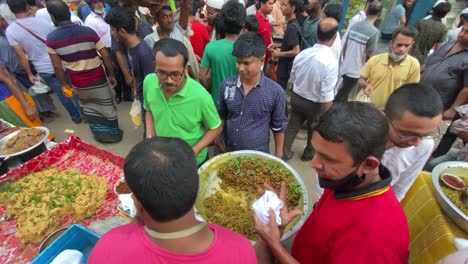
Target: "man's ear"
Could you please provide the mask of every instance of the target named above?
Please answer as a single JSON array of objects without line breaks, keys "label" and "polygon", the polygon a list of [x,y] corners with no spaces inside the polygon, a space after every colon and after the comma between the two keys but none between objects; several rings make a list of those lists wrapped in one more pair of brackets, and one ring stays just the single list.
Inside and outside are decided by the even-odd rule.
[{"label": "man's ear", "polygon": [[372,156],[368,156],[361,164],[362,172],[364,174],[368,174],[376,170],[377,170],[381,163],[380,163],[379,159],[376,158]]}]

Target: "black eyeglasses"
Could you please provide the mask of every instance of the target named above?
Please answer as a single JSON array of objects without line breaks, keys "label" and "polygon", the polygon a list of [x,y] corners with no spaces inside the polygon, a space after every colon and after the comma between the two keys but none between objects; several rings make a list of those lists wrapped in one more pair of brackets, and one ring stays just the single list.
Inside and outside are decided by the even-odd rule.
[{"label": "black eyeglasses", "polygon": [[169,77],[174,81],[179,81],[184,74],[183,72],[174,72],[168,73],[161,71],[155,71],[156,74],[160,80],[165,80]]},{"label": "black eyeglasses", "polygon": [[391,120],[387,118],[388,122],[397,135],[401,140],[406,141],[412,140],[418,138],[422,140],[425,139],[429,139],[433,138],[432,136],[428,136],[412,135],[411,136],[407,135],[402,135],[400,131],[394,126]]}]

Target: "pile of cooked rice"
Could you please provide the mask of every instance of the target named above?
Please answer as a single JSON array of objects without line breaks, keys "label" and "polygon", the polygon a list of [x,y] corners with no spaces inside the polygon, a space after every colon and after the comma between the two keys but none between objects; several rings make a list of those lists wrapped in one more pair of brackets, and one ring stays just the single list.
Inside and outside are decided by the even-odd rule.
[{"label": "pile of cooked rice", "polygon": [[0,204],[7,205],[8,209],[4,219],[11,219],[13,216],[17,221],[17,234],[20,240],[25,243],[36,243],[40,242],[49,234],[58,228],[62,220],[67,216],[73,214],[77,222],[95,214],[104,201],[108,186],[107,179],[92,175],[83,175],[74,169],[60,170],[53,168],[36,173],[32,173],[25,177],[15,182],[7,181],[0,185]]},{"label": "pile of cooked rice", "polygon": [[205,198],[203,202],[204,209],[199,210],[205,220],[215,223],[241,234],[251,240],[256,240],[256,234],[254,229],[253,212],[252,205],[260,196],[258,192],[258,188],[263,188],[264,183],[270,184],[275,190],[280,191],[281,182],[285,182],[288,184],[287,203],[288,209],[297,208],[302,195],[302,188],[291,172],[279,162],[257,157],[237,157],[230,160],[219,169],[218,176],[221,180],[220,189],[210,196]]},{"label": "pile of cooked rice", "polygon": [[[441,188],[446,195],[450,200],[453,203],[457,206],[457,208],[461,210],[464,214],[468,216],[468,209],[464,204],[462,194],[463,196],[463,192],[455,190],[446,186],[443,182],[440,182],[440,184]],[[468,187],[468,177],[461,176],[457,176],[464,180],[465,183]]]}]

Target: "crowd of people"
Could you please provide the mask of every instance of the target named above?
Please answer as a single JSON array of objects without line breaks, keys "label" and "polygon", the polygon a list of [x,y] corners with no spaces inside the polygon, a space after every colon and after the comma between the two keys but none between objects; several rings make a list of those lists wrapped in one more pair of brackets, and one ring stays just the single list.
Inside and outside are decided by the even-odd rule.
[{"label": "crowd of people", "polygon": [[[144,139],[129,152],[124,165],[125,179],[133,192],[138,222],[114,229],[100,239],[90,258],[90,263],[158,262],[235,263],[273,263],[273,259],[281,263],[352,263],[405,263],[408,257],[409,235],[407,220],[400,203],[421,171],[441,161],[457,138],[468,138],[465,134],[448,129],[435,151],[434,134],[443,120],[456,121],[465,117],[456,111],[468,102],[468,9],[461,11],[458,27],[449,30],[442,20],[451,10],[450,2],[438,1],[427,18],[408,27],[407,10],[414,5],[415,0],[403,0],[382,16],[383,4],[378,0],[367,0],[364,8],[349,21],[344,35],[338,31],[343,6],[323,0],[259,0],[254,2],[214,0],[203,2],[186,0],[144,8],[138,5],[146,1],[127,1],[83,0],[74,14],[63,0],[6,0],[11,16],[0,9],[0,118],[19,126],[34,127],[54,119],[56,109],[49,93],[35,93],[32,88],[40,81],[46,84],[57,97],[74,123],[87,122],[96,141],[110,143],[120,142],[124,131],[120,130],[116,108],[121,101],[139,100],[142,111],[143,135],[134,135]],[[199,223],[194,214],[193,208],[198,188],[197,168],[209,159],[208,146],[214,144],[215,154],[240,150],[255,150],[273,154],[287,162],[293,157],[292,145],[302,127],[307,130],[307,140],[300,160],[309,161],[318,176],[316,193],[321,197],[297,235],[289,253],[280,241],[285,226],[303,212],[281,208],[281,226],[276,225],[275,214],[270,214],[270,223],[264,224],[255,218],[258,239],[254,248],[240,235],[216,225]],[[388,51],[378,54],[378,44],[388,40]],[[285,201],[286,183],[277,194]],[[375,23],[382,18],[384,22],[380,31]],[[275,150],[269,149],[272,134]]]}]

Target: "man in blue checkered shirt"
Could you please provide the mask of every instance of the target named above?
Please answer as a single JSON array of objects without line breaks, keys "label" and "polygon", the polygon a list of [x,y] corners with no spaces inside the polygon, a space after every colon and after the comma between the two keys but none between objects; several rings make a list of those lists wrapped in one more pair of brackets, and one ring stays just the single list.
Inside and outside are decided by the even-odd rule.
[{"label": "man in blue checkered shirt", "polygon": [[234,45],[233,54],[236,58],[236,66],[239,74],[224,80],[221,85],[218,112],[223,122],[224,131],[221,139],[217,140],[216,144],[221,152],[240,150],[255,150],[269,153],[270,129],[273,131],[275,146],[275,155],[281,158],[283,154],[284,134],[287,126],[285,93],[282,87],[262,74],[265,52],[265,44],[263,38],[255,32],[249,32],[240,36]]}]

